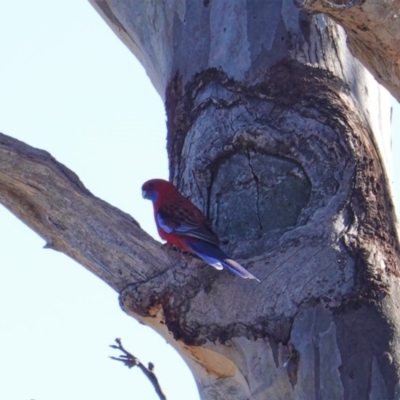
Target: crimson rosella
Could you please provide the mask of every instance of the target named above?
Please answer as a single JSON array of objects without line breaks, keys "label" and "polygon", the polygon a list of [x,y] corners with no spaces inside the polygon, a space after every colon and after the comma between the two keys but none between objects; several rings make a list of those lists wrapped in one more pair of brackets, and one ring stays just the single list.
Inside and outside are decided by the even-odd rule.
[{"label": "crimson rosella", "polygon": [[189,200],[180,193],[172,183],[161,179],[153,179],[144,183],[142,187],[142,193],[144,198],[152,201],[154,210],[154,216],[159,235],[162,239],[166,240],[168,244],[173,245],[187,252],[194,253],[208,264],[221,271],[225,267],[243,278],[259,280],[238,263],[230,258],[224,251],[220,249],[218,238],[211,228],[207,219],[203,213]]}]

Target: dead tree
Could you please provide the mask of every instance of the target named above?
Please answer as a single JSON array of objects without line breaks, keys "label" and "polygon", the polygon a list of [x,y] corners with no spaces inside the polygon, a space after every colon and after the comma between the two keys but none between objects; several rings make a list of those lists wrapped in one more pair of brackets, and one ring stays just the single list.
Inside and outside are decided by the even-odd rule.
[{"label": "dead tree", "polygon": [[[192,257],[168,251],[142,231],[134,219],[91,195],[75,175],[48,154],[5,136],[0,137],[0,201],[48,241],[48,247],[64,252],[95,273],[120,293],[121,306],[128,314],[158,331],[176,348],[191,368],[203,399],[394,399],[399,397],[399,270],[399,254],[396,221],[388,178],[389,110],[382,105],[386,94],[352,53],[398,98],[398,68],[395,42],[387,40],[389,26],[380,13],[372,13],[370,3],[353,2],[340,5],[326,1],[310,1],[300,5],[329,15],[344,26],[348,34],[333,20],[298,8],[290,1],[203,1],[159,2],[90,0],[97,10],[139,59],[165,102],[168,119],[168,151],[171,181],[211,218],[225,249],[262,280],[260,284],[214,270]],[[359,24],[361,17],[380,27],[379,33]],[[392,37],[397,36],[397,19],[393,17]]]}]

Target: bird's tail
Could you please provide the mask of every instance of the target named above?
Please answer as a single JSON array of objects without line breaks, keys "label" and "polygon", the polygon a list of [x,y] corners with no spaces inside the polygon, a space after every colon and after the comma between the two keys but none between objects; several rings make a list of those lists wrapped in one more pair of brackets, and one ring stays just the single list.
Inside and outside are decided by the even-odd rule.
[{"label": "bird's tail", "polygon": [[237,275],[243,278],[248,279],[254,279],[260,282],[260,280],[248,271],[236,261],[231,259],[216,245],[212,243],[203,241],[185,240],[185,244],[190,248],[190,250],[194,253],[204,261],[215,268],[219,270],[223,269],[224,267],[228,269]]},{"label": "bird's tail", "polygon": [[252,274],[242,266],[236,261],[228,258],[225,258],[225,259],[221,261],[222,265],[234,273],[242,277],[243,278],[250,279],[254,279],[258,281],[258,282],[262,282],[257,277]]}]

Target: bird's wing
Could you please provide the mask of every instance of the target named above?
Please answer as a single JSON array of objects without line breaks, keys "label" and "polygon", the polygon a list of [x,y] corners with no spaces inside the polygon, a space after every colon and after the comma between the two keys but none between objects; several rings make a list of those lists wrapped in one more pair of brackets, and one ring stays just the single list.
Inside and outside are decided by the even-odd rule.
[{"label": "bird's wing", "polygon": [[210,227],[203,213],[190,203],[189,205],[183,204],[169,204],[159,208],[155,216],[158,224],[162,230],[163,230],[167,233],[174,233],[182,236],[191,237],[206,241],[211,243],[218,244],[218,240],[217,237]]}]

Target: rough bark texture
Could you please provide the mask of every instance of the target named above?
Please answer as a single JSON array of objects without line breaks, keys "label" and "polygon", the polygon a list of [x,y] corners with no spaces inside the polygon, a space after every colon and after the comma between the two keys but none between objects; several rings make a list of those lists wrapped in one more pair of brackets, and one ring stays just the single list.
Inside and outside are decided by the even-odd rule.
[{"label": "rough bark texture", "polygon": [[209,216],[226,249],[263,281],[259,284],[208,268],[194,258],[163,250],[128,216],[92,196],[73,174],[47,154],[2,135],[0,139],[0,201],[47,240],[49,247],[65,252],[120,291],[121,306],[129,314],[157,330],[182,354],[193,372],[203,399],[397,399],[400,395],[399,317],[399,248],[385,158],[389,141],[382,131],[387,127],[389,111],[380,106],[385,94],[347,50],[343,31],[333,21],[298,10],[290,1],[195,1],[143,2],[124,0],[92,0],[92,4],[142,61],[153,82],[166,101],[171,180]]},{"label": "rough bark texture", "polygon": [[398,101],[400,100],[400,49],[399,45],[400,35],[400,10],[398,1],[370,1],[352,0],[348,1],[312,0],[298,0],[298,5],[313,12],[322,13],[330,17],[341,25],[345,29],[349,49],[373,74],[378,81],[389,90]]},{"label": "rough bark texture", "polygon": [[110,285],[113,289],[120,291],[130,283],[145,280],[166,270],[171,267],[171,261],[159,248],[159,244],[143,231],[133,218],[92,195],[83,185],[75,174],[57,161],[47,152],[34,148],[0,133],[0,202],[42,237],[47,243],[45,247],[63,252],[83,265]]},{"label": "rough bark texture", "polygon": [[[332,21],[297,10],[290,1],[242,2],[204,2],[134,3],[127,1],[92,1],[96,8],[141,60],[160,94],[165,97],[168,116],[168,144],[171,178],[212,220],[228,252],[246,260],[246,265],[263,280],[261,286],[220,275],[203,286],[202,282],[158,280],[127,288],[121,296],[122,306],[129,313],[158,317],[177,341],[197,348],[193,370],[204,398],[372,398],[395,398],[399,375],[396,342],[398,321],[392,312],[397,298],[398,247],[389,187],[380,155],[388,153],[388,138],[381,134],[388,117],[388,110],[377,108],[382,93],[363,68],[348,52],[343,31]],[[396,74],[390,80],[396,86]]]}]

